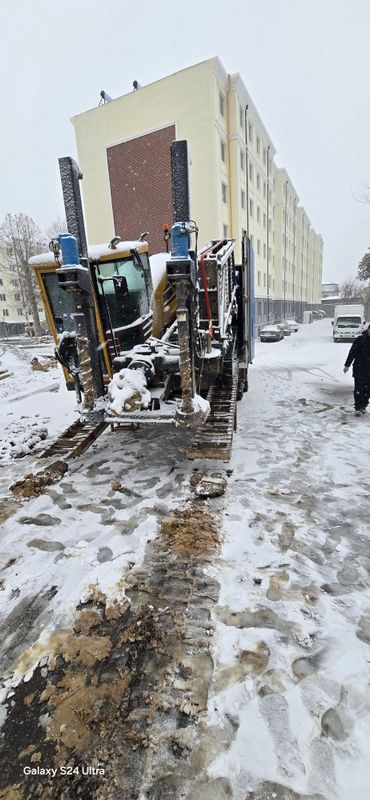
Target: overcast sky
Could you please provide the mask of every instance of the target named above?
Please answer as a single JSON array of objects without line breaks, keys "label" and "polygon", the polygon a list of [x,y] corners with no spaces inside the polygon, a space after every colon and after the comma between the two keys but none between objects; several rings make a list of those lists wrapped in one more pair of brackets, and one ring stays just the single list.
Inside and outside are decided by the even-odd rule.
[{"label": "overcast sky", "polygon": [[358,262],[370,245],[370,206],[359,201],[370,181],[370,0],[226,0],[156,0],[0,0],[1,39],[0,58],[0,111],[1,117],[0,220],[7,211],[28,213],[44,229],[63,211],[57,157],[76,154],[71,117],[98,104],[101,88],[114,98],[131,91],[134,78],[144,85],[217,54],[228,72],[239,72],[277,149],[277,165],[286,167],[313,226],[324,238],[324,281],[340,281],[355,275]]}]

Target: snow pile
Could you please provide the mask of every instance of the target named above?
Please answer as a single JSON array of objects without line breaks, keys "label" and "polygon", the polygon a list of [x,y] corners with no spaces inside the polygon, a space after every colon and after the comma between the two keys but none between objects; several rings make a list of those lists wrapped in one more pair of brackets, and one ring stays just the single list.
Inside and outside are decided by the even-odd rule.
[{"label": "snow pile", "polygon": [[0,459],[15,458],[21,458],[29,454],[43,441],[47,438],[48,434],[47,428],[42,426],[35,422],[30,425],[29,421],[23,422],[20,420],[12,423],[5,428],[4,437],[0,439]]},{"label": "snow pile", "polygon": [[153,287],[153,292],[155,292],[162,279],[166,274],[166,263],[170,260],[171,254],[166,252],[164,253],[158,253],[151,255],[149,259],[150,263],[151,274]]},{"label": "snow pile", "polygon": [[[41,432],[47,430],[48,441],[58,435],[76,419],[75,408],[76,403],[74,393],[66,390],[63,372],[60,366],[46,372],[32,370],[31,361],[35,354],[40,358],[49,360],[53,355],[53,344],[27,349],[20,345],[3,342],[1,346],[5,351],[1,357],[2,367],[13,373],[12,377],[0,382],[0,498],[7,495],[9,484],[17,480],[26,468],[30,471],[29,463],[36,451],[43,449]],[[14,458],[18,453],[18,447],[25,458]],[[34,439],[35,435],[40,437],[38,443]]]},{"label": "snow pile", "polygon": [[151,395],[147,388],[145,375],[143,369],[132,369],[124,368],[114,375],[112,380],[108,388],[108,394],[111,401],[108,412],[119,415],[128,411],[136,411],[142,408],[147,408],[151,400]]},{"label": "snow pile", "polygon": [[193,400],[193,408],[194,412],[201,412],[202,416],[203,414],[206,421],[210,411],[210,405],[208,401],[200,395],[195,394]]}]

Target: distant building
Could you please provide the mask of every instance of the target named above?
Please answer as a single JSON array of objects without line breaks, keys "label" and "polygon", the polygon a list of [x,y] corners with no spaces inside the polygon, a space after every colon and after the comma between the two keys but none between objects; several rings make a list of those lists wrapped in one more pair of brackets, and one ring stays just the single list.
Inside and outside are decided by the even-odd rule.
[{"label": "distant building", "polygon": [[322,299],[330,297],[338,297],[339,295],[339,284],[333,283],[326,283],[321,285],[321,295]]},{"label": "distant building", "polygon": [[317,307],[321,300],[323,244],[321,236],[314,231],[286,170],[276,167],[274,145],[239,74],[229,75],[216,57],[176,73],[74,117],[73,122],[80,166],[84,176],[82,187],[89,243],[109,241],[115,233],[126,239],[136,239],[141,232],[149,231],[150,252],[164,251],[163,223],[173,224],[170,161],[170,145],[173,140],[188,139],[191,157],[190,183],[191,197],[191,215],[199,227],[200,246],[213,238],[231,237],[237,240],[236,258],[240,259],[240,243],[243,232],[247,230],[253,242],[255,258],[256,323],[295,314],[301,317],[305,308]]},{"label": "distant building", "polygon": [[[11,248],[4,243],[0,241],[0,336],[16,335],[24,333],[26,324],[33,321],[32,311],[29,305],[25,286],[18,269]],[[45,314],[40,300],[38,308],[41,322],[45,322]]]}]

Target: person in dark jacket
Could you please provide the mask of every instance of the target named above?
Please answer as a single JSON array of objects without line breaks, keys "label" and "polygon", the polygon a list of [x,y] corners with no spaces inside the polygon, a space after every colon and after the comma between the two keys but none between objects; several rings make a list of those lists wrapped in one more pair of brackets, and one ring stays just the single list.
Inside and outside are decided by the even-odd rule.
[{"label": "person in dark jacket", "polygon": [[356,415],[365,414],[369,400],[370,392],[370,324],[365,332],[356,338],[351,347],[343,369],[345,374],[348,370],[352,363],[353,365],[354,389],[354,402]]}]

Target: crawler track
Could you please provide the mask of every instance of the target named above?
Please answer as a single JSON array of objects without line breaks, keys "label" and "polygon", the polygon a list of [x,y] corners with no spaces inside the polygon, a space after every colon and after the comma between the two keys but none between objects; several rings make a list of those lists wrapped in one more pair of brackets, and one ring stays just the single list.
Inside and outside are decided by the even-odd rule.
[{"label": "crawler track", "polygon": [[191,459],[204,458],[228,461],[231,456],[232,439],[236,423],[236,410],[238,379],[238,359],[234,356],[229,356],[225,365],[223,384],[210,387],[207,398],[212,408],[205,424],[197,431],[192,446],[187,452],[187,457]]},{"label": "crawler track", "polygon": [[57,457],[65,459],[78,457],[102,434],[107,427],[108,423],[104,421],[100,421],[94,424],[77,420],[62,434],[57,439],[54,443],[41,454],[40,458]]},{"label": "crawler track", "polygon": [[[225,361],[222,384],[216,384],[210,387],[207,397],[211,409],[206,423],[197,430],[191,447],[186,454],[190,460],[199,458],[216,459],[226,461],[230,460],[233,435],[236,425],[236,410],[238,383],[238,360],[235,354],[230,354]],[[41,458],[58,457],[66,460],[78,457],[105,431],[110,423],[112,428],[122,426],[122,418],[110,418],[94,424],[80,421],[74,423],[48,448],[42,453]],[[149,421],[138,413],[135,417],[132,413],[123,422],[123,428],[131,427],[133,421],[140,423]],[[173,417],[169,418],[162,415],[158,418],[163,422],[172,421]]]}]

